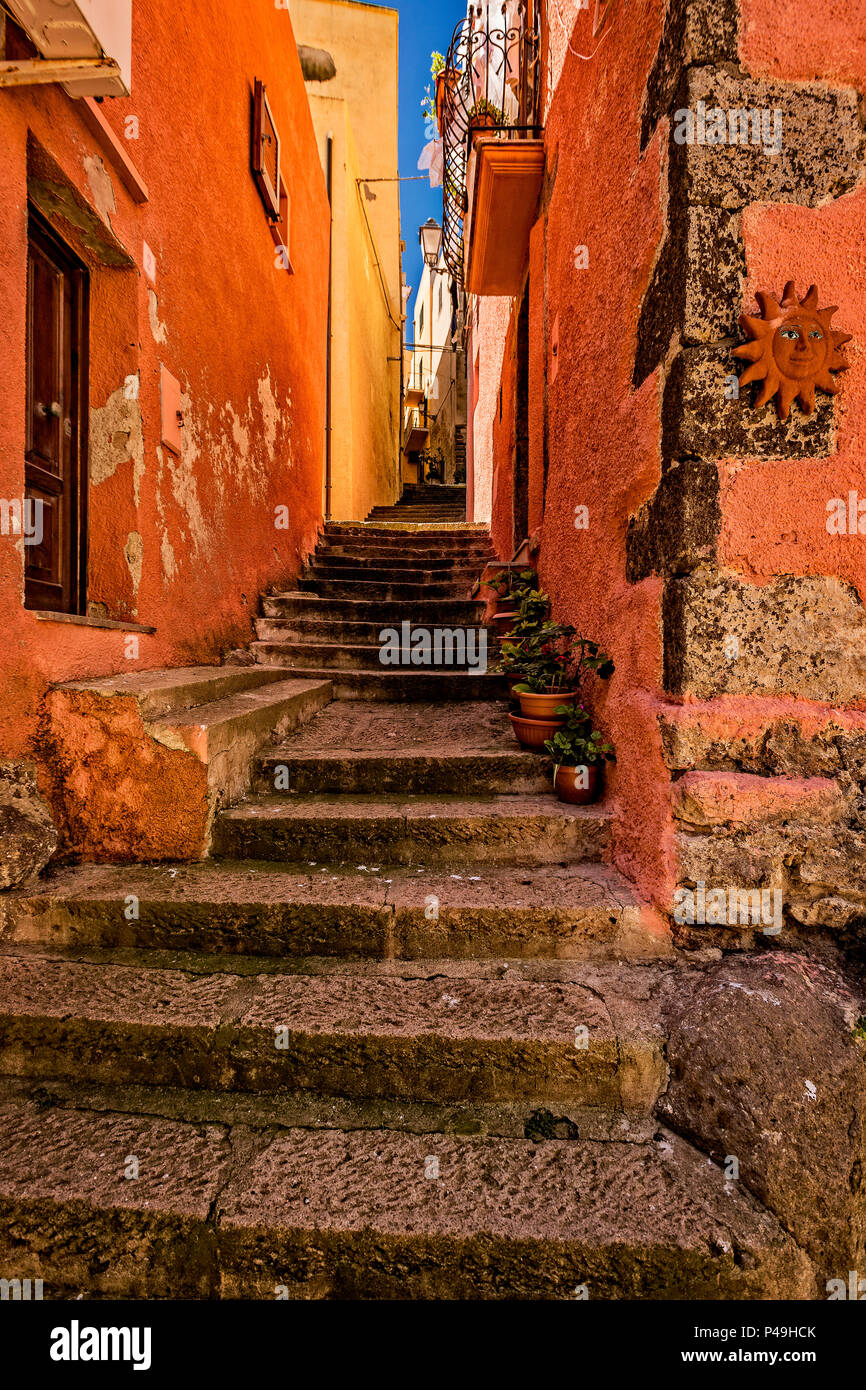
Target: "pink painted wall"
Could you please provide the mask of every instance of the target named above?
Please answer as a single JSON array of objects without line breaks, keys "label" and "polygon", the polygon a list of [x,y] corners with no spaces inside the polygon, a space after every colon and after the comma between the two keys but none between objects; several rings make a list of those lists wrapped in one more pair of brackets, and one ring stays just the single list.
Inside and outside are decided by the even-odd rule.
[{"label": "pink painted wall", "polygon": [[[596,689],[594,703],[598,719],[617,747],[618,763],[608,776],[608,797],[615,815],[614,856],[619,867],[649,892],[661,892],[667,876],[669,778],[662,760],[655,715],[661,685],[660,582],[652,580],[633,588],[625,580],[625,542],[628,519],[657,487],[661,468],[658,382],[653,376],[636,392],[631,388],[638,316],[663,231],[660,186],[664,140],[657,135],[640,160],[640,115],[644,87],[660,38],[663,6],[656,0],[647,6],[618,6],[610,34],[592,59],[584,62],[560,43],[552,62],[561,73],[546,119],[547,159],[556,176],[546,218],[547,295],[544,301],[544,251],[538,228],[532,244],[531,339],[536,382],[541,358],[548,372],[548,484],[539,566],[543,587],[551,593],[555,615],[602,643],[615,659],[616,673],[608,687]],[[540,408],[534,391],[531,493],[533,518],[539,521],[541,483]],[[584,54],[592,52],[591,15],[583,11],[571,35],[572,47]],[[550,382],[550,329],[559,317],[558,371]],[[589,529],[575,530],[575,507],[589,507]],[[589,269],[576,269],[578,246],[588,248]],[[554,19],[550,20],[552,43],[558,39]]]}]

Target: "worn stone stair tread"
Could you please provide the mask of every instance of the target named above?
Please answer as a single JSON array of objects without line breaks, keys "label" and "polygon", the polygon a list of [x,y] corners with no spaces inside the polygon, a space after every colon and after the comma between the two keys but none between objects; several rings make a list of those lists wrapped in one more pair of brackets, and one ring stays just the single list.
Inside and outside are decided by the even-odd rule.
[{"label": "worn stone stair tread", "polygon": [[319,697],[325,702],[330,699],[330,683],[326,680],[297,679],[289,668],[282,672],[276,667],[268,669],[283,677],[261,687],[242,690],[222,699],[198,705],[174,715],[164,716],[151,722],[154,729],[171,730],[194,739],[197,733],[206,733],[210,741],[221,736],[231,738],[238,728],[262,716],[279,713],[280,708],[296,702],[309,707],[310,697]]},{"label": "worn stone stair tread", "polygon": [[[279,635],[260,639],[267,648],[278,647],[282,650],[287,667],[292,670],[300,666],[304,668],[320,664],[326,670],[366,670],[374,672],[407,669],[399,666],[390,667],[381,661],[382,646],[376,638],[366,643],[337,642],[310,638],[294,639]],[[477,638],[469,645],[464,645],[462,663],[454,659],[449,663],[444,659],[446,651],[450,651],[453,658],[461,654],[457,646],[441,646],[439,662],[433,660],[422,668],[427,672],[486,674],[478,670],[479,658],[483,650],[486,662],[488,647],[483,647]],[[431,657],[435,658],[435,648],[431,645]]]},{"label": "worn stone stair tread", "polygon": [[[726,1183],[722,1171],[672,1133],[645,1144],[548,1141],[358,1131],[290,1129],[263,1134],[253,1144],[223,1125],[194,1125],[171,1119],[40,1106],[28,1101],[0,1107],[0,1123],[8,1139],[0,1155],[0,1263],[3,1275],[44,1278],[46,1299],[93,1292],[118,1297],[274,1298],[280,1284],[294,1297],[574,1298],[583,1284],[590,1298],[808,1298],[815,1292],[805,1257],[741,1185]],[[127,1181],[124,1166],[130,1153],[138,1158],[138,1178]]]},{"label": "worn stone stair tread", "polygon": [[[309,666],[292,667],[292,672],[297,678],[318,680],[325,679],[332,681],[334,698],[340,700],[356,698],[389,701],[397,699],[428,701],[437,697],[453,701],[474,701],[507,696],[508,688],[506,677],[490,672],[479,674],[467,669],[443,669],[429,668],[412,670],[383,668],[379,670]],[[259,664],[282,664],[284,654],[281,643],[253,642],[249,647]]]},{"label": "worn stone stair tread", "polygon": [[410,601],[417,598],[468,599],[472,583],[471,577],[467,576],[462,582],[452,581],[411,583],[391,580],[361,580],[329,578],[300,579],[299,583],[302,589],[314,586],[323,598],[352,597],[377,601]]},{"label": "worn stone stair tread", "polygon": [[567,806],[551,796],[494,794],[470,799],[444,792],[424,797],[393,793],[258,795],[218,815],[214,824],[214,853],[225,856],[267,859],[310,857],[338,860],[371,853],[380,861],[418,864],[535,863],[602,859],[609,839],[609,814],[602,806]]},{"label": "worn stone stair tread", "polygon": [[463,792],[468,787],[501,794],[550,793],[552,764],[547,756],[522,750],[504,720],[502,702],[480,700],[474,704],[470,722],[462,708],[446,703],[371,703],[345,699],[329,706],[260,758],[254,786],[259,792],[276,789],[280,769],[288,769],[289,790],[300,792],[401,792],[430,795]]},{"label": "worn stone stair tread", "polygon": [[320,620],[335,618],[342,621],[358,619],[384,626],[398,626],[404,620],[423,626],[480,625],[484,614],[484,603],[471,599],[438,600],[426,598],[414,599],[409,603],[392,600],[373,601],[347,598],[324,598],[310,591],[299,591],[292,593],[264,596],[262,600],[263,617],[273,619],[299,617],[308,617]]},{"label": "worn stone stair tread", "polygon": [[373,536],[406,534],[415,537],[430,538],[434,540],[441,535],[451,535],[457,537],[487,537],[489,529],[487,525],[482,523],[470,525],[464,522],[413,522],[409,520],[368,523],[327,523],[325,530],[326,536],[365,535]]},{"label": "worn stone stair tread", "polygon": [[356,566],[343,565],[329,561],[317,561],[304,567],[300,578],[304,581],[314,580],[382,584],[397,583],[401,584],[416,583],[428,586],[455,585],[478,581],[478,564],[460,564],[453,562],[444,567],[426,568],[407,566],[395,559],[393,563],[360,563]]},{"label": "worn stone stair tread", "polygon": [[330,706],[283,741],[268,756],[341,757],[347,752],[358,758],[375,758],[382,754],[397,756],[428,753],[448,757],[488,754],[516,754],[531,761],[545,764],[547,759],[520,749],[504,717],[502,702],[480,701],[473,705],[471,722],[467,722],[465,711],[440,702],[421,702],[411,705],[399,703],[372,706],[362,701],[345,701]]},{"label": "worn stone stair tread", "polygon": [[137,699],[143,720],[156,720],[171,713],[229,697],[240,692],[281,680],[280,672],[271,669],[261,670],[256,667],[238,667],[198,666],[138,671],[106,677],[64,683],[61,688],[107,695],[129,695]]},{"label": "worn stone stair tread", "polygon": [[552,1103],[595,1106],[619,1113],[651,1112],[665,1083],[664,1043],[656,992],[629,990],[629,979],[609,975],[607,992],[600,994],[598,969],[590,986],[571,980],[496,978],[465,965],[444,973],[435,962],[410,964],[398,974],[358,966],[237,975],[131,963],[94,962],[43,954],[25,950],[0,954],[0,1074],[78,1078],[83,1081],[266,1092],[309,1090],[356,1097],[401,1097],[423,1101],[495,1101],[531,1098]]},{"label": "worn stone stair tread", "polygon": [[[254,620],[258,640],[296,642],[316,641],[339,646],[379,646],[383,627],[395,626],[381,621],[350,621],[319,619],[313,616],[259,617]],[[461,629],[475,634],[476,643],[482,631],[487,631],[487,652],[499,650],[499,636],[488,628],[476,617],[474,621],[460,623]],[[413,633],[425,625],[409,620]]]},{"label": "worn stone stair tread", "polygon": [[568,805],[551,796],[529,795],[508,796],[496,794],[471,798],[458,794],[402,796],[398,793],[335,794],[301,795],[287,798],[274,795],[251,797],[239,806],[225,809],[220,816],[225,820],[303,818],[314,816],[329,819],[356,820],[370,817],[426,820],[457,816],[470,818],[481,817],[520,818],[529,817],[553,820],[606,820],[611,813],[598,803],[586,806]]},{"label": "worn stone stair tread", "polygon": [[[84,865],[59,870],[48,880],[0,898],[0,943],[31,943],[45,947],[127,947],[222,954],[227,956],[421,958],[434,955],[461,960],[497,958],[569,960],[644,959],[671,954],[669,934],[635,897],[628,883],[615,870],[601,864],[530,868],[479,866],[470,873],[438,873],[391,865],[251,864],[242,868],[234,861],[209,861],[180,867]],[[137,918],[125,915],[130,894],[137,900]],[[430,915],[431,894],[437,904],[437,916]]]}]

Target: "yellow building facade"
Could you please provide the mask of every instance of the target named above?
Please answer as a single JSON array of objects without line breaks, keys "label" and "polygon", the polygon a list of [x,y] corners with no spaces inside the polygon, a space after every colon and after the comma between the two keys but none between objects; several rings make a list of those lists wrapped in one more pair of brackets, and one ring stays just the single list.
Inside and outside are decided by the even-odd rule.
[{"label": "yellow building facade", "polygon": [[330,398],[330,423],[323,511],[336,520],[362,520],[373,506],[395,502],[400,490],[400,436],[402,325],[401,229],[398,172],[398,16],[395,10],[343,0],[291,0],[290,13],[305,72],[307,91],[323,168],[330,187],[332,214]]}]

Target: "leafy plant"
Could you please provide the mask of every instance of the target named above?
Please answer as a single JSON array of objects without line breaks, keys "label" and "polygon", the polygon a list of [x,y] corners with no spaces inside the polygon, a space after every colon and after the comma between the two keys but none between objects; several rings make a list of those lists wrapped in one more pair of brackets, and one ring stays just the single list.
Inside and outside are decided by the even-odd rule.
[{"label": "leafy plant", "polygon": [[481,97],[470,110],[469,117],[469,126],[479,128],[487,126],[501,127],[506,124],[506,117],[504,111],[486,98]]},{"label": "leafy plant", "polygon": [[511,571],[501,571],[492,579],[487,582],[486,586],[494,591],[500,600],[509,599],[518,604],[522,602],[525,596],[532,592],[536,577],[534,571],[527,570],[515,576]]},{"label": "leafy plant", "polygon": [[557,766],[578,767],[594,765],[607,761],[616,762],[613,745],[606,742],[600,731],[593,729],[591,717],[583,705],[568,706],[564,705],[556,708],[556,716],[565,716],[565,722],[552,738],[545,741],[545,748]]},{"label": "leafy plant", "polygon": [[525,680],[516,689],[517,693],[555,693],[560,690],[580,691],[588,672],[595,673],[601,680],[607,680],[613,674],[614,666],[609,656],[601,650],[597,643],[578,634],[572,626],[544,622],[538,630],[524,637],[521,670]]},{"label": "leafy plant", "polygon": [[435,123],[437,119],[435,88],[436,77],[446,68],[446,60],[444,54],[434,50],[431,55],[431,77],[433,81],[433,88],[429,84],[425,90],[425,96],[421,103],[421,109],[426,119]]}]

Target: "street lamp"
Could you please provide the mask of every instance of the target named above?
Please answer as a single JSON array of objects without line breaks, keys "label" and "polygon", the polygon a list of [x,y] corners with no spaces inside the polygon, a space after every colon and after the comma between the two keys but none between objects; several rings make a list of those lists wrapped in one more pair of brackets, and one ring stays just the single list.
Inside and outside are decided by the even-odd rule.
[{"label": "street lamp", "polygon": [[443,242],[443,228],[431,217],[419,230],[419,238],[422,250],[424,262],[432,271],[438,264]]},{"label": "street lamp", "polygon": [[[419,238],[425,264],[429,271],[429,334],[430,366],[428,382],[433,379],[433,277],[437,270],[443,243],[443,228],[431,217],[419,228]],[[428,397],[425,391],[424,409],[425,413],[425,424],[428,424]],[[423,482],[423,476],[419,476],[419,482]]]}]

